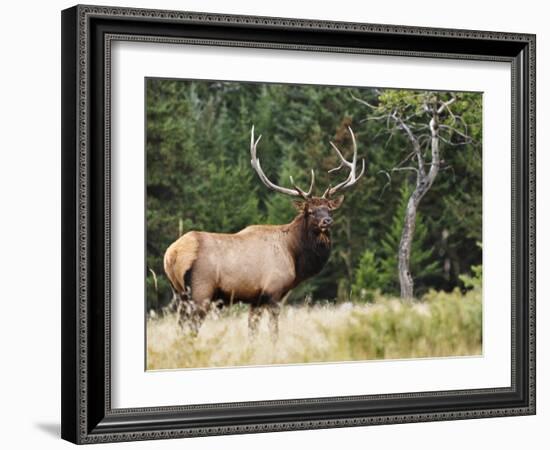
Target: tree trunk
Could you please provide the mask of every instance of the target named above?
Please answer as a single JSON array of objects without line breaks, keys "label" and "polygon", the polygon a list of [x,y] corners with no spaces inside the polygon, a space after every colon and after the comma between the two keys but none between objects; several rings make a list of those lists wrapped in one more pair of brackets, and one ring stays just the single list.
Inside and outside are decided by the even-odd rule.
[{"label": "tree trunk", "polygon": [[415,229],[417,209],[422,198],[431,187],[438,173],[440,164],[439,143],[439,128],[438,117],[434,109],[434,113],[430,121],[431,141],[431,160],[429,174],[423,175],[423,160],[420,154],[419,161],[419,169],[417,172],[417,180],[415,189],[409,199],[406,210],[404,224],[398,252],[398,273],[399,277],[401,298],[407,300],[413,299],[414,285],[413,279],[410,270],[410,259],[412,243]]},{"label": "tree trunk", "polygon": [[406,210],[404,224],[398,252],[398,271],[400,284],[401,298],[409,300],[413,298],[413,293],[414,283],[410,271],[410,257],[413,237],[415,229],[416,221],[417,204],[414,200],[416,190],[409,199]]}]

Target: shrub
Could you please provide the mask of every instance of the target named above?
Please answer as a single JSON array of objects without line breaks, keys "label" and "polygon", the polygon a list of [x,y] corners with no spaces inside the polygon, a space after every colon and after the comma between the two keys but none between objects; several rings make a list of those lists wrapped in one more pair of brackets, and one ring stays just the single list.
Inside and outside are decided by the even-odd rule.
[{"label": "shrub", "polygon": [[374,252],[366,250],[362,255],[355,273],[355,278],[352,287],[352,293],[355,299],[365,302],[373,302],[376,294],[381,282],[379,264],[378,266]]}]

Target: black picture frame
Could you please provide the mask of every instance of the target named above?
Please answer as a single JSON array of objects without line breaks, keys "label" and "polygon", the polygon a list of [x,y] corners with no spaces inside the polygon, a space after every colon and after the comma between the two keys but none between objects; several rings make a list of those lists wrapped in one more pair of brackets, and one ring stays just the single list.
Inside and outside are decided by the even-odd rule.
[{"label": "black picture frame", "polygon": [[[535,414],[535,35],[524,34],[243,16],[78,5],[62,11],[62,438],[75,443],[90,443],[353,426]],[[510,62],[512,69],[512,212],[512,340],[510,344],[512,355],[511,387],[502,388],[340,397],[129,409],[111,409],[110,300],[110,116],[110,45],[113,40],[139,40],[149,42],[190,42],[217,45],[391,55]]]}]

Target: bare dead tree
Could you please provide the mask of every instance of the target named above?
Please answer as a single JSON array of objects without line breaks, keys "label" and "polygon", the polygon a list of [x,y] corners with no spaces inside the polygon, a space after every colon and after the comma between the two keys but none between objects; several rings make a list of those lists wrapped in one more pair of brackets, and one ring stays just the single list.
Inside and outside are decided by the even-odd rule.
[{"label": "bare dead tree", "polygon": [[[388,180],[387,186],[391,181],[392,173],[410,171],[415,173],[416,177],[415,187],[407,203],[402,232],[398,250],[398,274],[400,285],[400,294],[402,299],[409,300],[413,298],[414,282],[410,269],[411,249],[415,231],[417,211],[422,199],[432,186],[443,164],[440,153],[440,142],[450,145],[461,145],[473,142],[467,132],[467,127],[461,116],[453,112],[451,106],[456,102],[456,95],[447,100],[442,100],[439,93],[430,92],[420,94],[418,104],[411,107],[407,105],[373,105],[361,99],[353,98],[377,113],[369,116],[366,120],[385,120],[391,138],[397,130],[405,135],[412,147],[405,158],[395,166],[386,171],[382,171]],[[458,136],[458,142],[453,141],[453,136]],[[429,161],[425,160],[429,154]]]}]

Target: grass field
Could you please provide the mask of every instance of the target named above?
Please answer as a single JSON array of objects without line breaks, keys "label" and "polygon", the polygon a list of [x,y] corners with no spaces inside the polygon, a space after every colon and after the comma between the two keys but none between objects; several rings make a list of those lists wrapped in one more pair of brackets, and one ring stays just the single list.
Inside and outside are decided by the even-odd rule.
[{"label": "grass field", "polygon": [[197,337],[186,335],[178,329],[175,314],[147,319],[147,370],[187,368],[216,367],[387,359],[480,355],[482,350],[482,310],[481,293],[477,289],[463,295],[456,291],[452,293],[429,293],[422,300],[411,304],[392,299],[381,297],[371,304],[356,304],[350,303],[307,306],[284,306],[281,313],[279,339],[273,343],[268,332],[267,314],[263,315],[258,337],[253,341],[249,340],[247,327],[248,307],[237,305],[209,314]]}]

